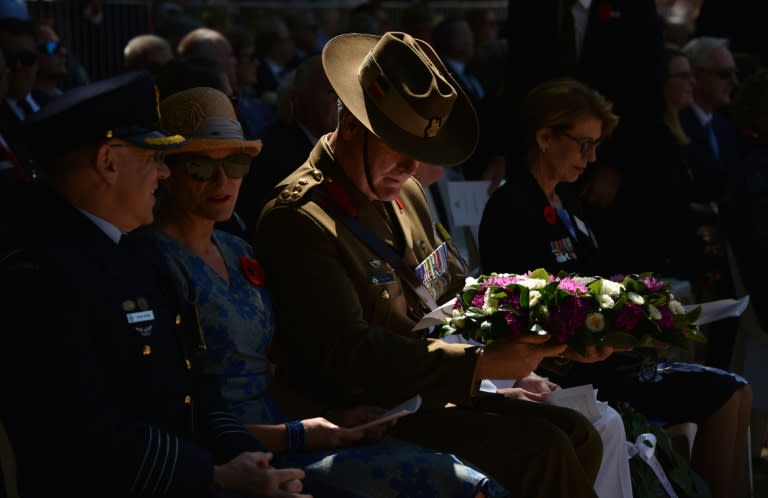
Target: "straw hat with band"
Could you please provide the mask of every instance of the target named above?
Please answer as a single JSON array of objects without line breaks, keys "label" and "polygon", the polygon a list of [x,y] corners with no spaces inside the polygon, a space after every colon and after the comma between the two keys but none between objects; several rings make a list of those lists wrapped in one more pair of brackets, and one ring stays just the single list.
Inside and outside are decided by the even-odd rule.
[{"label": "straw hat with band", "polygon": [[167,155],[202,153],[225,149],[254,156],[260,152],[262,145],[261,140],[246,140],[241,126],[229,97],[219,90],[208,87],[195,87],[169,96],[160,103],[161,124],[164,129],[184,136],[187,140],[186,144],[169,151]]},{"label": "straw hat with band", "polygon": [[[390,147],[419,161],[444,166],[452,166],[463,162],[471,156],[477,144],[479,132],[478,120],[469,99],[428,44],[405,33],[389,32],[381,36],[362,34],[342,34],[330,40],[323,50],[322,58],[325,72],[336,93],[347,109],[372,133]],[[366,170],[368,174],[367,154],[365,150]]]}]

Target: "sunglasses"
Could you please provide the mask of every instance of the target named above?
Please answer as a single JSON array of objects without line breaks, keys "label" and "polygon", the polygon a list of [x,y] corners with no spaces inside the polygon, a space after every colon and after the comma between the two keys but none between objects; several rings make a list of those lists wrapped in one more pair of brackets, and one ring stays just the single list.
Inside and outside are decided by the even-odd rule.
[{"label": "sunglasses", "polygon": [[198,156],[194,155],[178,158],[171,157],[167,160],[173,164],[184,164],[187,174],[196,181],[210,181],[217,175],[219,164],[222,168],[226,176],[232,179],[238,179],[243,178],[249,173],[252,159],[250,155],[246,154],[234,154],[221,159],[214,159],[204,156]]},{"label": "sunglasses", "polygon": [[20,63],[22,66],[27,67],[33,66],[37,60],[37,54],[34,52],[20,52],[16,53],[10,52],[3,50],[3,54],[8,67],[15,67]]},{"label": "sunglasses", "polygon": [[601,141],[600,139],[593,141],[588,139],[575,137],[563,131],[561,134],[575,142],[578,146],[581,155],[586,155],[593,151],[600,145]]},{"label": "sunglasses", "polygon": [[736,68],[713,69],[707,68],[697,67],[699,71],[715,75],[721,79],[725,80],[738,78],[738,72]]},{"label": "sunglasses", "polygon": [[57,54],[63,46],[60,41],[56,40],[50,40],[46,42],[39,45],[38,49],[40,53],[45,55],[50,56]]}]

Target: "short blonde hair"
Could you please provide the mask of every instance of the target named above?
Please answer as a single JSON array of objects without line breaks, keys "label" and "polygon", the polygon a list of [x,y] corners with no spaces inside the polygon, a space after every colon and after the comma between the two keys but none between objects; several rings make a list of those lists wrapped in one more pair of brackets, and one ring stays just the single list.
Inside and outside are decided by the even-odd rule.
[{"label": "short blonde hair", "polygon": [[602,123],[601,137],[606,137],[612,133],[619,121],[619,117],[612,112],[612,103],[600,94],[586,85],[573,79],[564,78],[552,80],[542,83],[529,92],[523,101],[521,114],[523,139],[528,148],[537,147],[536,136],[537,131],[546,128],[550,128],[556,131],[566,131],[578,120],[583,118],[592,117],[599,119]]}]

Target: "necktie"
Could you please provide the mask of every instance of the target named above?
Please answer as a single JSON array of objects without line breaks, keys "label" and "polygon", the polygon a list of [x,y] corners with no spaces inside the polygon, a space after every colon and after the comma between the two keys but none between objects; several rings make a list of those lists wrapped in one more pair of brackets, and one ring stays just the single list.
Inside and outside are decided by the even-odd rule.
[{"label": "necktie", "polygon": [[714,130],[712,126],[712,120],[710,119],[704,126],[707,136],[708,140],[713,152],[716,159],[720,160],[720,154],[718,142]]},{"label": "necktie", "polygon": [[559,2],[560,14],[559,24],[560,44],[560,52],[561,68],[563,72],[568,73],[572,72],[576,67],[578,60],[576,48],[576,44],[574,24],[574,20],[572,12],[572,7],[576,0],[562,0]]}]

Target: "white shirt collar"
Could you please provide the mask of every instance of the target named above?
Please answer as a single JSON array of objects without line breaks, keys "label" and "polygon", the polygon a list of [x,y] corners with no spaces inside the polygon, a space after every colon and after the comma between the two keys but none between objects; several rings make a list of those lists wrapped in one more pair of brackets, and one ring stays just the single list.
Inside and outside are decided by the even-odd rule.
[{"label": "white shirt collar", "polygon": [[87,217],[112,240],[115,244],[119,243],[123,233],[121,230],[111,223],[106,220],[84,210],[77,208]]},{"label": "white shirt collar", "polygon": [[691,108],[702,126],[705,126],[712,121],[712,113],[707,113],[700,107],[696,103],[692,103]]},{"label": "white shirt collar", "polygon": [[583,9],[588,11],[590,8],[592,1],[593,0],[577,0],[576,4],[577,3],[581,5]]}]

